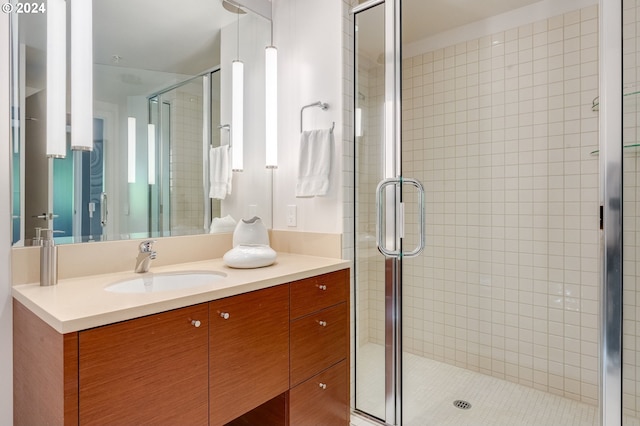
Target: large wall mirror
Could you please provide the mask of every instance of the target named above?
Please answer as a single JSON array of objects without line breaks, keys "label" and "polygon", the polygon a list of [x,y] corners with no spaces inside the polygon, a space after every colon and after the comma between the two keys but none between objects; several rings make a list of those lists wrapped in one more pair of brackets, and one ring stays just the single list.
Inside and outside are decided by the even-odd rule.
[{"label": "large wall mirror", "polygon": [[[209,233],[213,226],[215,232],[233,231],[233,221],[258,215],[271,227],[272,170],[265,168],[264,129],[264,48],[270,44],[270,21],[246,8],[218,0],[190,0],[176,4],[159,5],[155,0],[93,0],[93,25],[88,34],[75,34],[70,24],[73,1],[48,0],[45,13],[12,14],[12,179],[13,245],[30,245],[39,227],[53,229],[56,243],[67,243]],[[93,46],[93,147],[91,151],[71,150],[70,143],[75,126],[71,105],[71,47],[73,37],[91,38]],[[232,103],[231,64],[235,59],[244,62],[244,166],[241,172],[232,172],[226,191],[211,191],[211,182],[221,179],[216,169],[221,157],[212,151],[231,142],[231,109]],[[54,1],[60,1],[66,9],[66,33],[62,60],[66,65],[66,92],[56,94],[47,76],[52,67],[52,44],[48,42],[47,27],[52,28],[50,9]],[[66,156],[57,159],[47,155],[47,123],[51,101],[66,115]]]}]

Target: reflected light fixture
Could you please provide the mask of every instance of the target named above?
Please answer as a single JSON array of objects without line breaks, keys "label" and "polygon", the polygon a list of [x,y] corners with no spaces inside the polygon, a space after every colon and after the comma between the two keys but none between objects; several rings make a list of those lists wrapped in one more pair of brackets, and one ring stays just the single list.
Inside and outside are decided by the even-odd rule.
[{"label": "reflected light fixture", "polygon": [[127,141],[128,145],[128,183],[135,183],[136,175],[136,117],[128,117],[128,137]]},{"label": "reflected light fixture", "polygon": [[155,124],[148,124],[148,185],[154,185],[155,183],[156,172],[155,168],[156,158],[156,143]]},{"label": "reflected light fixture", "polygon": [[265,130],[266,168],[274,169],[277,168],[277,125],[278,118],[277,109],[278,105],[277,100],[277,49],[273,44],[273,15],[272,13],[271,28],[271,45],[265,48]]},{"label": "reflected light fixture", "polygon": [[244,64],[239,59],[239,42],[240,21],[239,19],[240,13],[238,13],[237,28],[237,59],[232,62],[232,114],[231,133],[232,143],[231,147],[232,153],[232,171],[243,171],[243,113],[244,107],[243,103],[244,91],[243,83],[244,75]]},{"label": "reflected light fixture", "polygon": [[362,108],[357,107],[355,111],[355,137],[359,137],[363,136],[362,123]]},{"label": "reflected light fixture", "polygon": [[93,50],[92,23],[93,19],[92,6],[92,1],[74,0],[71,4],[71,116],[72,122],[71,143],[71,150],[89,151],[93,149]]},{"label": "reflected light fixture", "polygon": [[49,0],[47,6],[47,25],[46,86],[47,90],[46,105],[46,156],[56,158],[64,158],[66,154],[66,2],[62,0]]}]

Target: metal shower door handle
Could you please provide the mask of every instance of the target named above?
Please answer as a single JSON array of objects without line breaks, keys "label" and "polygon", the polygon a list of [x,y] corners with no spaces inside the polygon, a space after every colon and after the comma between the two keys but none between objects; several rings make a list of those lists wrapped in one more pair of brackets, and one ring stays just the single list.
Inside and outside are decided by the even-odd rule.
[{"label": "metal shower door handle", "polygon": [[[419,255],[424,249],[426,244],[425,215],[426,211],[425,206],[425,195],[424,186],[418,180],[410,178],[404,178],[400,184],[408,184],[413,186],[417,189],[418,195],[418,205],[419,227],[419,242],[417,247],[413,250],[409,252],[403,253],[403,257],[414,257]],[[405,221],[404,216],[404,209],[402,209],[402,215],[401,219],[403,224],[402,228],[403,232],[405,227],[404,224]],[[403,239],[404,235],[402,235]]]},{"label": "metal shower door handle", "polygon": [[108,213],[108,198],[106,192],[102,192],[101,194],[101,198],[100,202],[101,206],[101,212],[100,210],[101,215],[100,222],[101,226],[104,227],[107,225]]},{"label": "metal shower door handle", "polygon": [[[408,257],[414,257],[420,254],[424,250],[426,242],[425,231],[425,196],[424,187],[417,179],[397,177],[383,180],[378,184],[376,191],[377,219],[376,233],[377,239],[377,248],[384,256],[393,258]],[[391,185],[399,187],[405,184],[408,184],[415,187],[418,191],[419,240],[418,246],[414,250],[405,253],[400,250],[390,250],[384,244],[382,231],[385,214],[382,201],[382,193],[386,187]],[[405,216],[404,203],[396,203],[396,210],[400,216],[400,220],[398,224],[398,231],[400,234],[400,238],[404,238],[405,222]]]}]

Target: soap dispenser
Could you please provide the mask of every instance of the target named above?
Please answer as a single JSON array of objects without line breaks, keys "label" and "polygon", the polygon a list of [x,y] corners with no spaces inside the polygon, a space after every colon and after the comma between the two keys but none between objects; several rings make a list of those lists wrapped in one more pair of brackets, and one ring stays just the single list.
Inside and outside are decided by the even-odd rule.
[{"label": "soap dispenser", "polygon": [[41,231],[42,235],[40,253],[40,286],[47,286],[56,285],[58,277],[57,264],[57,247],[55,244],[53,237],[53,230],[49,229],[42,229]]},{"label": "soap dispenser", "polygon": [[35,237],[33,237],[32,242],[32,246],[42,246],[42,239],[41,234],[42,228],[38,227],[36,227],[35,230]]}]

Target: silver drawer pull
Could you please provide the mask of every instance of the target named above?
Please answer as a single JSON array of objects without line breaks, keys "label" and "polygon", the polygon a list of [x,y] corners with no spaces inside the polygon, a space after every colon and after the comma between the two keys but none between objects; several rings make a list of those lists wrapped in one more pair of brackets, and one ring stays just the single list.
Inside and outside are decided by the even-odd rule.
[{"label": "silver drawer pull", "polygon": [[194,327],[199,328],[201,325],[201,321],[197,320],[192,320],[191,323]]},{"label": "silver drawer pull", "polygon": [[325,285],[319,285],[319,289],[325,291],[327,290],[327,286]]},{"label": "silver drawer pull", "polygon": [[327,387],[328,386],[324,383],[319,383],[319,387],[322,389],[326,389]]},{"label": "silver drawer pull", "polygon": [[226,320],[229,319],[230,315],[228,312],[221,312],[220,315],[220,317]]},{"label": "silver drawer pull", "polygon": [[319,321],[319,325],[323,327],[326,327],[327,326],[327,322],[325,321]]}]

